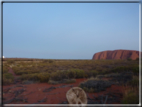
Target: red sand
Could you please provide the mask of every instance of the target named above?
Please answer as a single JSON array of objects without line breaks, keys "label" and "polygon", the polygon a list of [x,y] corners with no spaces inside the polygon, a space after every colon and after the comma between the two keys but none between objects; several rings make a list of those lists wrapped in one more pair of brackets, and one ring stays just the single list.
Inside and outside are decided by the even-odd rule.
[{"label": "red sand", "polygon": [[[25,84],[19,84],[21,83],[9,85],[5,86],[3,86],[3,102],[5,103],[10,102],[10,104],[36,104],[34,103],[41,104],[59,104],[63,102],[63,101],[67,101],[66,96],[66,92],[72,87],[70,86],[75,87],[79,86],[80,83],[85,81],[87,79],[76,79],[76,81],[75,83],[67,84],[62,84],[52,85],[47,83],[43,83]],[[96,98],[97,97],[100,95],[104,95],[108,93],[116,93],[117,96],[117,92],[118,93],[122,94],[123,93],[122,86],[113,85],[109,88],[108,88],[104,91],[96,93],[88,93],[86,91],[86,94],[88,94],[89,97],[93,99],[93,94]],[[26,99],[27,101],[28,102],[22,101],[9,101],[14,98],[17,98]],[[57,87],[57,88],[52,90],[49,92],[43,92],[46,88],[50,88],[51,86],[53,87]],[[15,91],[22,90],[20,89],[24,89],[24,92],[23,92],[19,94],[15,97],[16,93]],[[16,80],[17,75],[15,75],[15,74],[11,68],[10,67],[9,72],[12,73]],[[39,101],[45,100],[43,99],[46,99],[46,101],[39,103]],[[59,86],[64,86],[62,85],[66,85],[66,87],[61,87]],[[116,102],[116,104],[120,104],[118,103]]]},{"label": "red sand", "polygon": [[[17,96],[17,98],[20,98],[27,99],[28,102],[20,101],[13,102],[10,104],[29,104],[38,103],[38,101],[45,99],[43,98],[47,98],[48,99],[44,102],[40,103],[41,104],[58,104],[64,102],[62,101],[67,101],[66,97],[66,93],[71,87],[68,86],[72,85],[74,86],[72,87],[75,87],[79,85],[79,84],[85,80],[86,79],[78,79],[77,78],[76,83],[68,84],[63,84],[53,85],[46,83],[39,83],[24,85],[22,84],[20,85],[24,87],[18,87],[18,85],[13,85],[3,86],[3,94],[9,87],[11,87],[11,89],[7,92],[4,94],[3,95],[4,101],[4,102],[9,100],[13,98],[14,98],[14,91],[17,90],[24,89],[25,91]],[[112,85],[110,88],[106,89],[106,91],[104,91],[97,93],[86,93],[90,98],[94,98],[93,97],[94,94],[96,98],[99,95],[104,95],[104,94],[109,92],[112,93],[122,93],[121,86]],[[69,87],[58,88],[51,90],[53,91],[48,92],[44,92],[42,91],[46,88],[52,87],[50,86],[56,87],[61,86],[64,85],[65,85]]]}]

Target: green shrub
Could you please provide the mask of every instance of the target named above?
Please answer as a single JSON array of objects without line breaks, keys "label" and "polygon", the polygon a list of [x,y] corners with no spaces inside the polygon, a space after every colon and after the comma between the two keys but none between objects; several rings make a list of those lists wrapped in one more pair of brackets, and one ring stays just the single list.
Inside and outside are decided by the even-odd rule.
[{"label": "green shrub", "polygon": [[136,92],[132,91],[128,91],[130,92],[127,92],[127,94],[125,94],[122,100],[122,103],[125,104],[139,104],[139,96]]},{"label": "green shrub", "polygon": [[85,71],[85,77],[88,78],[97,76],[99,73],[99,72],[95,70],[90,70],[92,71]]},{"label": "green shrub", "polygon": [[67,69],[66,74],[68,78],[69,79],[76,78],[76,71],[74,70],[68,70]]},{"label": "green shrub", "polygon": [[95,92],[95,89],[91,88],[90,89],[86,87],[81,88],[86,92],[93,93]]},{"label": "green shrub", "polygon": [[3,71],[2,69],[3,73],[8,73],[8,69],[9,70],[7,66],[3,66]]},{"label": "green shrub", "polygon": [[14,82],[14,78],[12,74],[10,73],[6,73],[2,75],[4,76],[3,77],[2,80],[4,81],[2,81],[4,85],[8,85]]},{"label": "green shrub", "polygon": [[48,81],[49,84],[54,84],[67,83],[65,84],[75,83],[76,81],[76,79],[63,79],[59,81],[51,80]]},{"label": "green shrub", "polygon": [[130,80],[128,84],[132,86],[138,86],[139,84],[139,77],[137,76],[133,76],[133,79],[131,81]]},{"label": "green shrub", "polygon": [[51,73],[50,78],[51,80],[60,81],[63,79],[67,79],[68,77],[67,72],[65,71],[58,71]]},{"label": "green shrub", "polygon": [[132,61],[132,59],[130,58],[126,59],[129,61]]},{"label": "green shrub", "polygon": [[7,78],[5,79],[10,79],[14,80],[14,78],[12,74],[10,73],[7,73],[3,74],[3,77]]},{"label": "green shrub", "polygon": [[66,81],[64,83],[68,84],[73,83],[77,82],[76,81],[76,79],[66,79]]},{"label": "green shrub", "polygon": [[9,85],[13,83],[14,81],[12,79],[8,79],[4,78],[3,79],[2,83],[3,81],[3,85]]},{"label": "green shrub", "polygon": [[56,85],[54,84],[59,84],[59,81],[49,80],[48,83],[51,84]]},{"label": "green shrub", "polygon": [[21,76],[21,80],[29,80],[43,82],[48,82],[49,81],[49,77],[50,77],[48,73],[35,73],[33,74],[24,74]]},{"label": "green shrub", "polygon": [[7,60],[8,65],[9,64],[13,64],[15,61],[11,59],[12,60]]},{"label": "green shrub", "polygon": [[84,70],[78,69],[71,69],[74,70],[76,72],[76,76],[74,77],[79,78],[84,78],[85,76],[85,74]]},{"label": "green shrub", "polygon": [[132,68],[132,72],[137,75],[139,75],[139,66],[133,66]]},{"label": "green shrub", "polygon": [[47,73],[39,73],[38,78],[40,82],[48,82],[49,80],[49,74]]}]

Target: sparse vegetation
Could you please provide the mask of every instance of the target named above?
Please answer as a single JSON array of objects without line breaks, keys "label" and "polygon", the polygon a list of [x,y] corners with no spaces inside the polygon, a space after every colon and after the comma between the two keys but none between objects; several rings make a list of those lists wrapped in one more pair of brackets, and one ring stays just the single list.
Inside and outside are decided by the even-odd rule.
[{"label": "sparse vegetation", "polygon": [[62,79],[61,81],[57,81],[51,80],[48,81],[49,84],[57,84],[64,83],[68,84],[76,82],[76,79]]},{"label": "sparse vegetation", "polygon": [[[64,79],[68,79],[85,78],[95,77],[98,75],[106,75],[112,73],[118,73],[127,71],[131,71],[136,75],[140,74],[139,73],[139,61],[137,60],[128,61],[126,60],[60,60],[42,59],[4,59],[3,68],[3,73],[7,73],[8,72],[8,68],[11,63],[14,63],[14,65],[12,68],[16,75],[22,76],[20,77],[25,80],[27,75],[28,80],[29,78],[42,81],[48,81],[44,79],[43,80],[39,77],[46,78],[41,76],[41,74],[48,73],[49,76],[48,76],[50,80],[55,81],[60,81]],[[39,76],[36,75],[40,74],[39,75]]]},{"label": "sparse vegetation", "polygon": [[139,104],[139,97],[138,88],[140,87],[136,86],[138,87],[132,87],[126,88],[123,96],[122,103],[125,104]]},{"label": "sparse vegetation", "polygon": [[32,74],[24,74],[21,76],[21,80],[28,80],[42,82],[48,82],[49,80],[49,74],[47,73],[36,73]]},{"label": "sparse vegetation", "polygon": [[95,78],[93,77],[89,79],[84,82],[80,83],[79,87],[83,88],[86,92],[98,92],[103,91],[107,88],[111,86],[113,83],[113,82],[107,80],[103,80],[98,78]]},{"label": "sparse vegetation", "polygon": [[[130,88],[126,89],[123,90],[125,90],[125,94],[123,96],[122,103],[127,104],[136,104],[138,103],[138,99],[139,93],[138,95],[139,77],[138,79],[139,71],[139,60],[87,60],[54,60],[46,59],[48,60],[40,59],[19,59],[13,60],[15,59],[10,59],[8,60],[4,59],[3,62],[3,80],[3,85],[6,85],[14,83],[14,78],[12,74],[8,72],[10,65],[14,65],[12,68],[15,74],[19,76],[18,78],[22,81],[23,84],[31,84],[37,82],[43,82],[53,84],[65,83],[68,84],[76,82],[76,79],[81,78],[87,78],[88,80],[78,85],[82,88],[87,92],[98,92],[103,91],[107,88],[116,83],[120,84],[121,83]],[[106,80],[102,80],[102,78],[114,78],[111,80],[112,79]],[[99,85],[100,86],[94,85],[95,83]]]},{"label": "sparse vegetation", "polygon": [[3,76],[2,80],[3,78],[3,84],[6,85],[12,84],[14,82],[14,78],[12,74],[10,73],[4,73]]}]

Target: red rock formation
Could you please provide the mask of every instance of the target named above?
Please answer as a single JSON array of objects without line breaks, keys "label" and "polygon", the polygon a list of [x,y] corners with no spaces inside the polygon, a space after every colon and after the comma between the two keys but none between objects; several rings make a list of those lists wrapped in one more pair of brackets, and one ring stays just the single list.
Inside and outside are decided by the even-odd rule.
[{"label": "red rock formation", "polygon": [[134,60],[138,58],[139,58],[139,51],[131,50],[115,50],[113,51],[105,51],[99,52],[94,54],[92,59],[94,60],[99,59],[126,59],[130,58],[130,59]]}]

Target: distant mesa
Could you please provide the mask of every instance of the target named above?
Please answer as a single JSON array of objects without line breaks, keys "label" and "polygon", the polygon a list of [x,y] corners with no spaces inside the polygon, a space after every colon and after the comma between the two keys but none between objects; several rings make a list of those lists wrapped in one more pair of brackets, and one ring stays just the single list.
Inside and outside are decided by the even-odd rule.
[{"label": "distant mesa", "polygon": [[[130,59],[134,60],[138,58],[139,58],[139,51],[131,50],[116,50],[112,51],[108,50],[109,51],[105,51],[99,52],[94,54],[92,59],[94,60],[103,59]],[[142,51],[141,54],[142,56]]]}]

